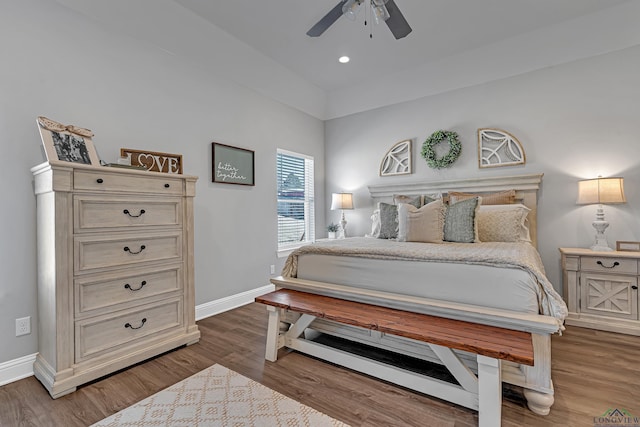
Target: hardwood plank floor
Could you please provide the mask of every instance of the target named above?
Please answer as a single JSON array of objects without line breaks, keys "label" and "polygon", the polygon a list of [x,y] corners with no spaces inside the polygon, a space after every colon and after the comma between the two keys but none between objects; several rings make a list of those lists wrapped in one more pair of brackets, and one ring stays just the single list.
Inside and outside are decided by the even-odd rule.
[{"label": "hardwood plank floor", "polygon": [[[264,305],[250,304],[246,306],[197,322],[203,335],[201,341],[197,344],[170,352],[79,388],[75,393],[53,400],[37,380],[32,377],[0,387],[0,427],[47,426],[64,427],[88,426],[215,363],[220,364],[318,410],[353,426],[477,426],[477,412],[420,394],[297,353],[281,354],[277,363],[265,362],[264,355],[267,315]],[[526,409],[521,390],[514,387],[506,387],[503,404],[503,426],[593,426],[595,417],[602,415],[609,408],[625,409],[635,416],[640,416],[640,338],[568,326],[563,336],[554,336],[552,340],[553,377],[557,398],[549,416],[538,416]]]}]

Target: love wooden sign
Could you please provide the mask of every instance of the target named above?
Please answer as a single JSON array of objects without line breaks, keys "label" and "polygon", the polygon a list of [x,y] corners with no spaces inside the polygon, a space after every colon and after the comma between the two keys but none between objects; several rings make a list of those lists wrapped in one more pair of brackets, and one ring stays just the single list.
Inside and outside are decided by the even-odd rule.
[{"label": "love wooden sign", "polygon": [[161,172],[175,174],[182,174],[183,170],[182,155],[157,152],[146,151],[121,148],[120,153],[121,157],[127,158],[132,166],[143,166],[149,171]]}]

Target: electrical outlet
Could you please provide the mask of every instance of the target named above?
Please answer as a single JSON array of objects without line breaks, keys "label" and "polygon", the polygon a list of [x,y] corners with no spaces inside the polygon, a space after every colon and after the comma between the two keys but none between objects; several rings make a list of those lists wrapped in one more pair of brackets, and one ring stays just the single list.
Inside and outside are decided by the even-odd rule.
[{"label": "electrical outlet", "polygon": [[270,274],[275,274],[275,265],[271,265],[270,268]]},{"label": "electrical outlet", "polygon": [[18,336],[27,335],[31,333],[31,320],[30,315],[26,317],[16,319],[16,336]]}]

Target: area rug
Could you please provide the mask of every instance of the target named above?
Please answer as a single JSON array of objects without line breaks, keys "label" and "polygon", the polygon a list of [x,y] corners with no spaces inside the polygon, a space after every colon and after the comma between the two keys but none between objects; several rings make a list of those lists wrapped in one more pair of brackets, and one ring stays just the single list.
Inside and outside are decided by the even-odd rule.
[{"label": "area rug", "polygon": [[93,425],[92,427],[144,427],[166,426],[179,427],[226,426],[234,427],[267,426],[299,427],[349,426],[332,418],[220,365],[214,365],[117,413]]}]

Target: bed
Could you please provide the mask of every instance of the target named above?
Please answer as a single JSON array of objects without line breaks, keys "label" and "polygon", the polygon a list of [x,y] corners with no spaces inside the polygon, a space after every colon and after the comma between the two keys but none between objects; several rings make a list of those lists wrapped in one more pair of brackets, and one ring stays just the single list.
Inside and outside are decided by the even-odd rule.
[{"label": "bed", "polygon": [[[503,364],[502,381],[522,387],[530,409],[537,414],[547,415],[554,400],[551,373],[550,335],[561,332],[567,311],[565,304],[546,277],[537,250],[537,195],[542,179],[542,174],[378,186],[368,187],[374,203],[380,209],[397,209],[401,204],[399,234],[390,239],[378,230],[378,236],[323,241],[297,249],[287,259],[282,276],[271,280],[277,287],[291,289],[433,315],[530,332],[533,336],[535,363],[533,367],[508,363]],[[416,222],[406,224],[406,218],[427,218],[422,212],[438,206],[442,229],[447,206],[463,206],[455,202],[466,200],[469,206],[476,195],[480,196],[474,208],[473,236],[459,237],[462,241],[451,242],[431,241],[431,237],[415,237]],[[308,335],[323,333],[438,363],[443,362],[423,343],[319,319],[309,326]],[[518,210],[525,230],[509,231],[507,241],[480,241],[479,236],[491,240],[491,226],[482,228],[478,221],[497,218],[495,211],[508,212]],[[477,369],[475,358],[463,352],[456,352],[459,359],[472,371]],[[479,215],[483,197],[486,203],[497,196],[495,208],[483,208],[484,216]],[[499,234],[510,227],[494,223],[495,232]],[[413,208],[406,204],[417,197],[422,201]],[[505,204],[501,197],[507,192],[510,198]],[[485,232],[483,237],[478,234],[478,229]]]}]

